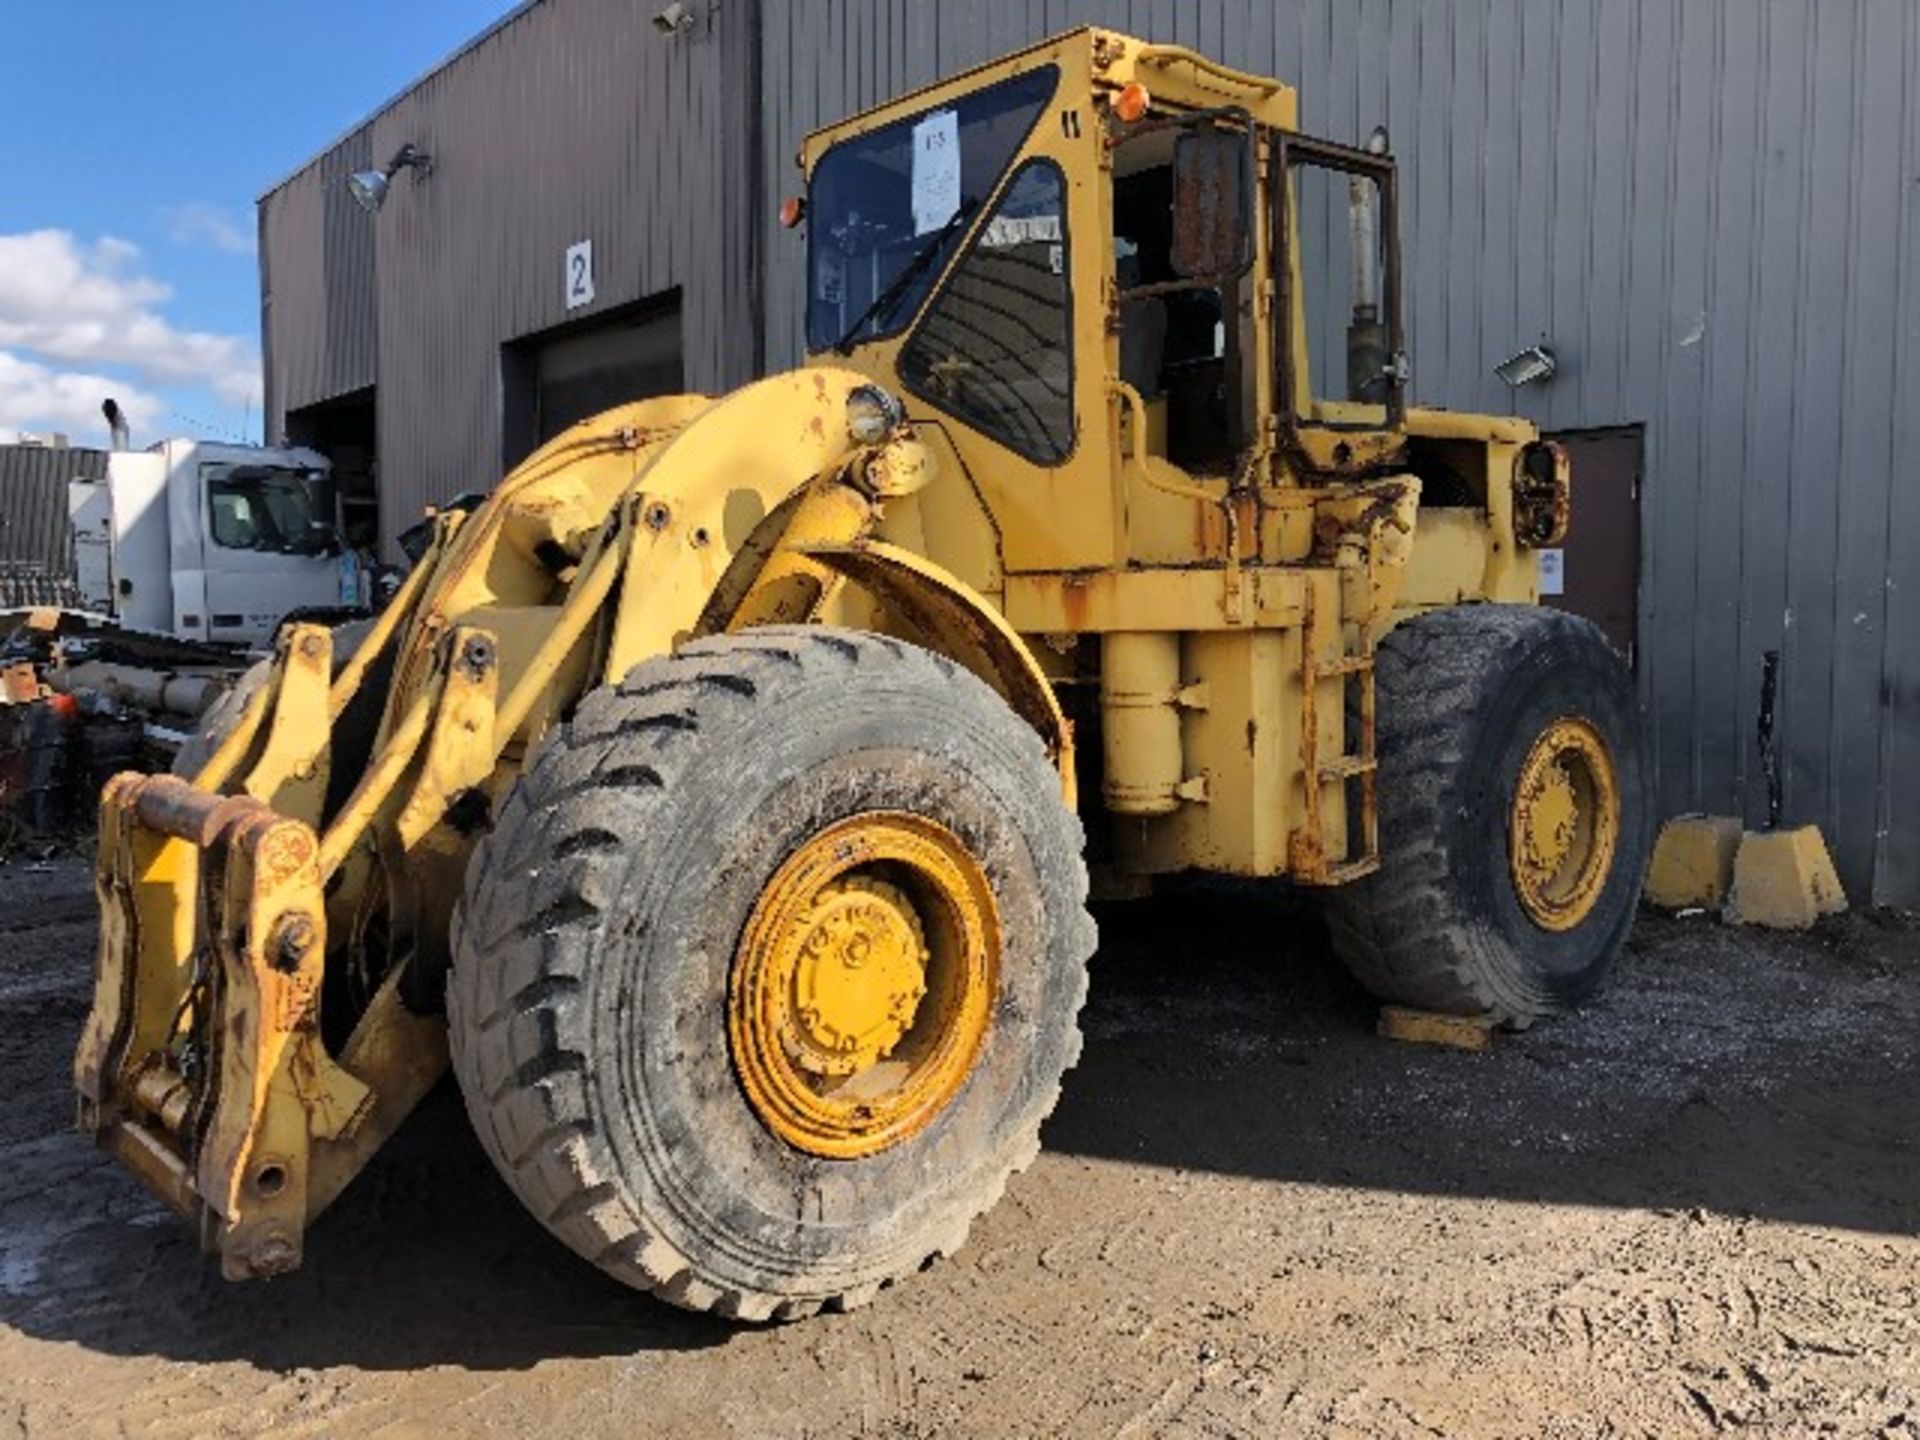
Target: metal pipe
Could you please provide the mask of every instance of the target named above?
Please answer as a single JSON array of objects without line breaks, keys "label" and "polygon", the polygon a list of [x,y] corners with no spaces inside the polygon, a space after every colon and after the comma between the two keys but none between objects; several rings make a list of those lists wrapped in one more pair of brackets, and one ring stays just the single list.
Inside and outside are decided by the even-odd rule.
[{"label": "metal pipe", "polygon": [[1377,318],[1379,299],[1375,263],[1378,241],[1378,227],[1375,186],[1370,177],[1350,176],[1349,181],[1349,210],[1352,280],[1351,296],[1354,322],[1359,323],[1363,310],[1369,320]]},{"label": "metal pipe", "polygon": [[1379,273],[1377,263],[1379,248],[1378,185],[1371,176],[1355,174],[1348,178],[1351,279],[1351,312],[1347,335],[1347,399],[1355,401],[1377,401],[1381,398],[1380,389],[1388,360],[1388,344],[1385,326],[1381,322]]},{"label": "metal pipe", "polygon": [[1193,51],[1178,46],[1147,44],[1136,53],[1139,63],[1162,65],[1187,64],[1200,72],[1239,87],[1254,89],[1264,94],[1277,92],[1284,88],[1278,80],[1227,67]]},{"label": "metal pipe", "polygon": [[123,411],[114,398],[109,397],[102,404],[102,412],[109,425],[111,440],[111,448],[115,451],[130,451],[132,447],[130,427]]},{"label": "metal pipe", "polygon": [[1111,632],[1103,637],[1100,693],[1104,763],[1101,789],[1107,808],[1115,814],[1144,816],[1168,814],[1176,810],[1184,762],[1178,701],[1180,678],[1178,636],[1171,632]]},{"label": "metal pipe", "polygon": [[114,700],[142,709],[192,719],[199,717],[230,684],[228,677],[184,674],[88,660],[72,667],[52,669],[49,682],[54,689],[68,694],[94,689]]}]

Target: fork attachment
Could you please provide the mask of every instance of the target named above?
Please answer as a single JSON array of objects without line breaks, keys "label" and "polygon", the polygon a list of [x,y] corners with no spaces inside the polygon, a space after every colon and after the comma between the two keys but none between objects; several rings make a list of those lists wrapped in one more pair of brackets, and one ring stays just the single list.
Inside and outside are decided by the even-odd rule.
[{"label": "fork attachment", "polygon": [[[399,1118],[380,1113],[373,1089],[327,1053],[317,1029],[327,931],[318,841],[311,827],[249,797],[207,793],[176,777],[126,774],[112,780],[102,797],[96,882],[102,911],[94,1004],[74,1063],[80,1124],[174,1208],[198,1223],[204,1247],[221,1255],[223,1274],[234,1279],[280,1274],[300,1265],[305,1226]],[[355,1033],[372,1021],[406,1024],[390,979]],[[421,1021],[422,1063],[436,1073],[445,1046],[437,1027]]]}]

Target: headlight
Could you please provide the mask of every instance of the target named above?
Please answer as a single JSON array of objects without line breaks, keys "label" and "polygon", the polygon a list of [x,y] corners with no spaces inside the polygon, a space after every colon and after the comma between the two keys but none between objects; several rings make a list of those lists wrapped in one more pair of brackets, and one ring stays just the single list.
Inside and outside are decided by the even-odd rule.
[{"label": "headlight", "polygon": [[905,420],[904,408],[898,399],[882,387],[875,385],[862,385],[850,392],[846,403],[847,423],[850,436],[859,445],[875,445],[884,442]]}]

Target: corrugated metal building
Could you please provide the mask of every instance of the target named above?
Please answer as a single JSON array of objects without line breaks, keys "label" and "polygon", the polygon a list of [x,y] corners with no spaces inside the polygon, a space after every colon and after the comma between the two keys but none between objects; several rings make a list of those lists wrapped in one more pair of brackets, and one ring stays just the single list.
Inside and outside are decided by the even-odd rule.
[{"label": "corrugated metal building", "polygon": [[[640,358],[683,345],[683,383],[709,389],[797,358],[803,248],[772,221],[807,129],[1055,31],[1091,21],[1190,46],[1298,84],[1306,130],[1351,143],[1385,122],[1401,162],[1413,391],[1424,403],[1526,414],[1578,444],[1590,525],[1625,539],[1601,561],[1569,552],[1569,591],[1596,578],[1619,590],[1654,731],[1662,807],[1765,813],[1755,734],[1762,653],[1783,652],[1782,744],[1788,818],[1823,823],[1853,895],[1920,904],[1920,806],[1902,804],[1920,770],[1919,497],[1908,458],[1920,452],[1920,7],[1898,0],[1198,0],[699,0],[692,30],[663,37],[649,0],[541,0],[509,18],[261,201],[269,415],[298,439],[325,439],[330,407],[376,387],[383,532],[390,537],[428,500],[483,486],[603,373],[661,380]],[[354,210],[340,180],[411,141],[434,153],[435,172],[415,188],[404,174],[380,216]],[[581,239],[594,243],[596,299],[573,313],[639,327],[646,341],[568,331],[562,256]],[[1509,392],[1492,367],[1520,347],[1544,341],[1561,361],[1551,382]]]},{"label": "corrugated metal building", "polygon": [[[566,382],[605,360],[643,375],[653,389],[721,389],[751,374],[758,353],[758,292],[745,268],[743,216],[752,148],[746,131],[752,96],[722,78],[753,74],[746,27],[706,21],[666,44],[634,0],[554,0],[522,6],[261,199],[262,299],[270,432],[377,466],[384,542],[415,521],[424,504],[493,485],[504,465],[579,416]],[[409,142],[432,156],[430,174],[401,173],[378,215],[363,212],[344,186],[349,174],[378,166]],[[564,263],[569,246],[591,241],[591,274],[570,282]],[[678,329],[681,308],[698,322]]]},{"label": "corrugated metal building", "polygon": [[108,461],[107,452],[93,449],[21,444],[0,444],[0,610],[44,606],[76,607],[82,602],[75,580],[76,561],[69,498],[72,482],[104,482]]}]

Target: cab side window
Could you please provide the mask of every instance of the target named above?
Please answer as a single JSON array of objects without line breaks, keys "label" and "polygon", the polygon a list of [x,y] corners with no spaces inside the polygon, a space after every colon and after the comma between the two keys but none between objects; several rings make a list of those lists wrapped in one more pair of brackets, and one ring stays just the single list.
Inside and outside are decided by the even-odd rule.
[{"label": "cab side window", "polygon": [[332,525],[316,512],[308,477],[297,470],[211,461],[200,468],[206,491],[210,533],[215,546],[230,550],[309,555],[324,553],[333,539]]},{"label": "cab side window", "polygon": [[232,490],[216,488],[209,495],[213,539],[217,545],[227,549],[250,550],[257,548],[260,538],[259,529],[255,521],[250,497]]}]

